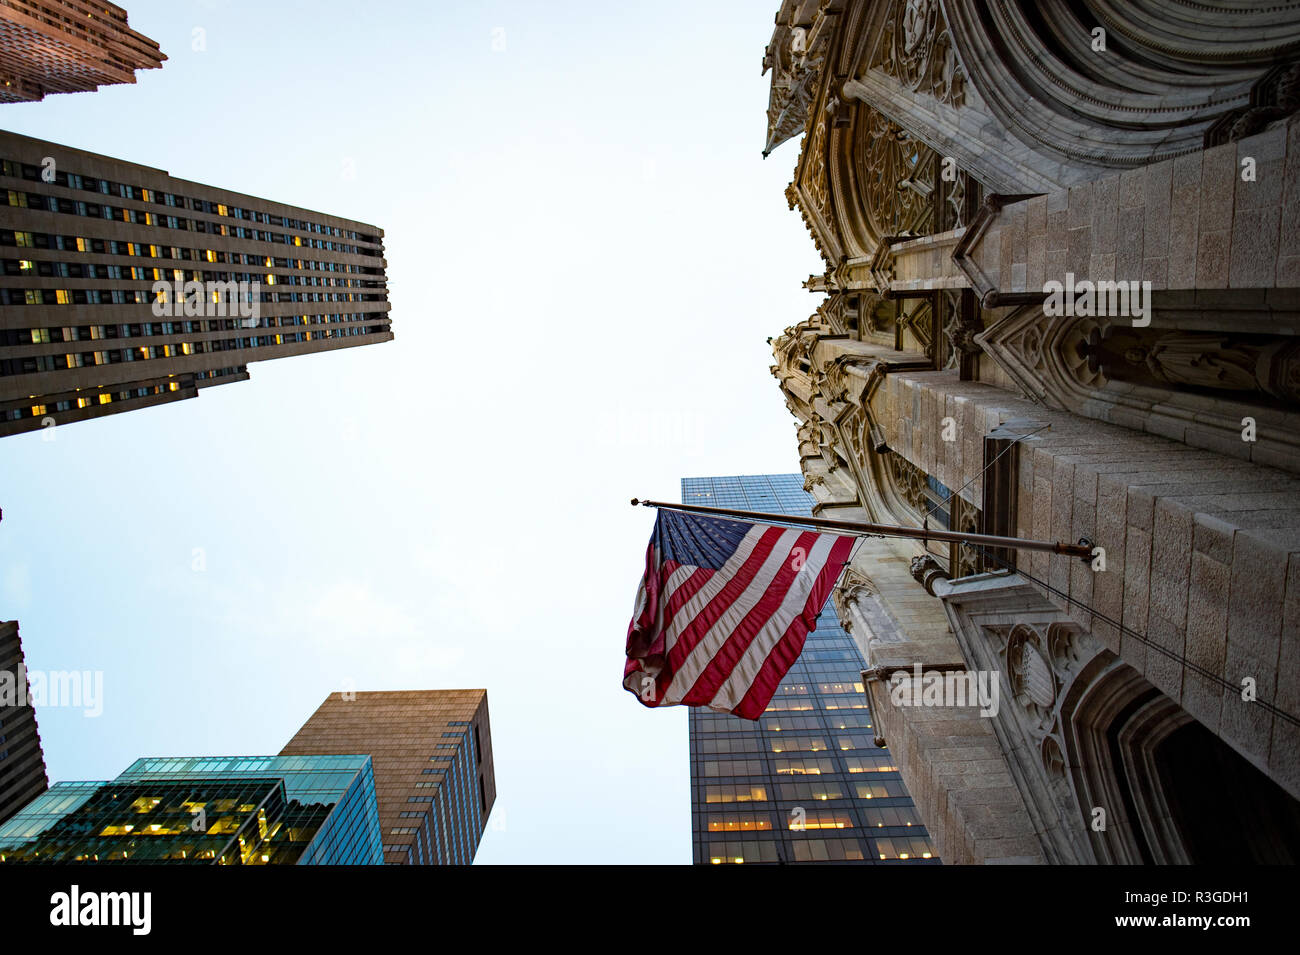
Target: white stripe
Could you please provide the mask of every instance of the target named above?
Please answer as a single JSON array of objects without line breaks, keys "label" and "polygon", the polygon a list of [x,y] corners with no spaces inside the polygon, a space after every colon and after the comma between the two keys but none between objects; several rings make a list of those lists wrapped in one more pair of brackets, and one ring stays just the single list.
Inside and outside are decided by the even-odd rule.
[{"label": "white stripe", "polygon": [[792,549],[806,530],[790,528],[783,531],[757,573],[748,583],[745,589],[721,615],[707,633],[694,647],[673,676],[663,703],[668,704],[680,702],[720,649],[736,630],[745,617],[764,597],[776,576],[790,558]]},{"label": "white stripe", "polygon": [[802,572],[796,577],[781,606],[758,633],[709,705],[730,711],[738,706],[754,683],[764,663],[805,607],[813,586],[827,563],[831,549],[838,539],[837,535],[822,535],[811,550]]},{"label": "white stripe", "polygon": [[698,591],[677,611],[665,635],[665,655],[674,646],[681,634],[689,624],[738,572],[753,551],[762,536],[768,529],[770,525],[754,525],[740,541],[731,557],[717,570],[706,584]]},{"label": "white stripe", "polygon": [[[660,598],[653,627],[652,634],[658,634],[662,632],[668,605],[673,593],[698,571],[698,568],[692,565],[682,565],[672,572],[664,583],[660,593]],[[665,644],[665,654],[671,645]]]}]

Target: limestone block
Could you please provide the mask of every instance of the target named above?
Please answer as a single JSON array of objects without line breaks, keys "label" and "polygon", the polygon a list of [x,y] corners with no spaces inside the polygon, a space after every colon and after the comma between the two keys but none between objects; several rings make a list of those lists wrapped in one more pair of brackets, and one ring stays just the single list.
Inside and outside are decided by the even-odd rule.
[{"label": "limestone block", "polygon": [[1230,600],[1228,611],[1228,640],[1244,649],[1254,657],[1266,661],[1271,669],[1275,669],[1279,653],[1280,632],[1289,555],[1285,551],[1251,531],[1239,531],[1234,538]]}]

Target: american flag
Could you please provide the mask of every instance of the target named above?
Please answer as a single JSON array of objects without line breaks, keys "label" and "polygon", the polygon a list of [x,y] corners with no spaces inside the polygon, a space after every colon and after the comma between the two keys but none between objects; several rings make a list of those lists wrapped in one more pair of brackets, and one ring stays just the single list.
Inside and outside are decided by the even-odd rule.
[{"label": "american flag", "polygon": [[647,553],[646,564],[628,634],[623,685],[648,707],[675,705],[702,706],[757,721],[800,651],[858,538],[660,509]]}]

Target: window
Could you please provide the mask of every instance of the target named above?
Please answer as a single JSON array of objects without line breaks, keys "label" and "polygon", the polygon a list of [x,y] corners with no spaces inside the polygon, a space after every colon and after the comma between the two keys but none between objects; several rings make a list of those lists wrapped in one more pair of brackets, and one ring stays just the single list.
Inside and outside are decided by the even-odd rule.
[{"label": "window", "polygon": [[793,844],[796,862],[863,860],[864,856],[861,840],[853,839],[828,839],[824,840],[796,840]]}]

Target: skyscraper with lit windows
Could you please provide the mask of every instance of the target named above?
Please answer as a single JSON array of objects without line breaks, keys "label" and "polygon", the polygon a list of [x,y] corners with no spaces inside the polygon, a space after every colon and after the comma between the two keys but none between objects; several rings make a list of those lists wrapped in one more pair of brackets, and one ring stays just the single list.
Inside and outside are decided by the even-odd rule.
[{"label": "skyscraper with lit windows", "polygon": [[141,758],[111,782],[57,782],[0,827],[0,864],[66,864],[311,865],[382,864],[383,858],[370,757],[353,754],[292,757],[249,756]]},{"label": "skyscraper with lit windows", "polygon": [[382,229],[371,225],[174,178],[164,171],[0,130],[0,437],[193,397],[206,387],[247,379],[250,363],[391,340]]},{"label": "skyscraper with lit windows", "polygon": [[[689,709],[693,861],[698,864],[749,863],[938,863],[937,854],[887,749],[877,748],[861,679],[862,655],[851,638],[841,627],[829,600],[802,651],[759,721],[754,722],[695,706]],[[792,517],[810,517],[812,501],[799,474],[683,478],[681,503],[785,514]]]}]

